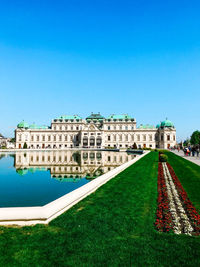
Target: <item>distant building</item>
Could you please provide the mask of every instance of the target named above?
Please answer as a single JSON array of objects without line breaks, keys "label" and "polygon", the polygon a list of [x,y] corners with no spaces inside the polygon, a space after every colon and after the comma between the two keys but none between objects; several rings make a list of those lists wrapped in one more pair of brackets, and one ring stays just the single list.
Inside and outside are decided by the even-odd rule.
[{"label": "distant building", "polygon": [[15,148],[15,143],[11,142],[11,138],[6,138],[0,134],[0,148],[4,147],[2,148],[9,148],[7,149],[11,148]]},{"label": "distant building", "polygon": [[96,114],[92,114],[85,119],[84,119],[77,115],[66,115],[53,119],[50,126],[44,126],[46,125],[39,126],[34,123],[30,125],[24,121],[18,124],[15,131],[16,143],[16,148],[22,148],[27,145],[28,148],[33,149],[43,149],[47,148],[56,149],[64,149],[77,147],[82,148],[105,148],[109,147],[116,148],[132,148],[135,142],[138,148],[168,148],[176,145],[176,130],[172,122],[166,119],[155,127],[151,125],[141,125],[136,128],[136,120],[128,115],[127,114],[119,115],[111,115],[107,118],[103,117],[100,113]]}]

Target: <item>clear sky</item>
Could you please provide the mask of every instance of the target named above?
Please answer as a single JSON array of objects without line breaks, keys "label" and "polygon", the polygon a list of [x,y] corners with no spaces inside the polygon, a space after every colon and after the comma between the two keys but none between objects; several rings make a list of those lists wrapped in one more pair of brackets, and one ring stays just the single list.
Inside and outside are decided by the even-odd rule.
[{"label": "clear sky", "polygon": [[51,119],[63,114],[78,114],[85,117],[92,112],[100,112],[105,116],[113,113],[120,114],[128,113],[137,119],[138,124],[143,123],[156,124],[167,117],[176,125],[178,139],[184,139],[195,130],[200,128],[200,7],[200,1],[170,0],[165,1],[143,0],[79,0],[62,0],[7,1],[0,0],[0,132],[6,136],[13,136],[14,127],[23,119],[29,123],[50,124]]}]

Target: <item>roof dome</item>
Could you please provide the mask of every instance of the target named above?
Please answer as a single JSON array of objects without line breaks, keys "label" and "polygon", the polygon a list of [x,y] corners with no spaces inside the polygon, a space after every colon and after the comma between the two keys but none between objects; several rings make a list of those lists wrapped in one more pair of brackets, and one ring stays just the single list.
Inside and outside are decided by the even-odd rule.
[{"label": "roof dome", "polygon": [[20,128],[28,128],[29,127],[28,122],[27,124],[24,120],[18,124],[17,127]]},{"label": "roof dome", "polygon": [[104,120],[105,119],[100,113],[94,114],[96,113],[90,113],[92,114],[85,119],[88,120]]},{"label": "roof dome", "polygon": [[156,128],[160,128],[160,124],[158,124],[157,123]]},{"label": "roof dome", "polygon": [[173,123],[169,120],[166,118],[166,120],[161,122],[161,126],[164,127],[174,127]]},{"label": "roof dome", "polygon": [[22,176],[28,173],[28,169],[17,169],[16,171],[18,174]]},{"label": "roof dome", "polygon": [[32,129],[37,129],[39,127],[34,123],[30,125],[29,128]]}]

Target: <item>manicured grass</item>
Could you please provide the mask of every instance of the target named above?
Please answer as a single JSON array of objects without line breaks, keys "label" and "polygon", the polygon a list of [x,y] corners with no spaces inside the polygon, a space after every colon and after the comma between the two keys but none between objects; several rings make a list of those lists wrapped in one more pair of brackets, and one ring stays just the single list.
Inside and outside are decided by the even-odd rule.
[{"label": "manicured grass", "polygon": [[34,227],[14,228],[0,227],[0,265],[11,266],[119,266],[196,266],[200,265],[199,255],[200,241],[200,237],[192,237],[180,235],[158,233],[154,228],[154,223],[157,204],[157,179],[158,153],[152,152],[121,173],[87,198],[53,221],[48,226],[38,225]]},{"label": "manicured grass", "polygon": [[183,158],[178,156],[171,152],[167,151],[165,151],[165,153],[168,157],[168,161],[173,168],[181,183],[188,195],[193,204],[200,214],[200,166],[197,165]]}]

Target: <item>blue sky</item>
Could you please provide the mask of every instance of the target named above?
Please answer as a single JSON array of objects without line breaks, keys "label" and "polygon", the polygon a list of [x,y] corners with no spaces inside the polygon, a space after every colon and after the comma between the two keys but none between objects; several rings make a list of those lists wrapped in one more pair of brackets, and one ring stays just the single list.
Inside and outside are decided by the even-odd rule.
[{"label": "blue sky", "polygon": [[50,124],[51,119],[64,114],[78,114],[84,117],[92,112],[100,112],[105,116],[114,113],[127,113],[136,118],[138,124],[143,123],[156,124],[167,117],[174,122],[177,129],[177,136],[179,140],[191,135],[193,131],[200,128],[200,18],[199,14],[200,6],[200,1],[150,1],[146,0],[134,1],[121,0],[61,1],[0,1],[0,132],[7,136],[13,136],[14,127],[23,119],[30,123]]}]

